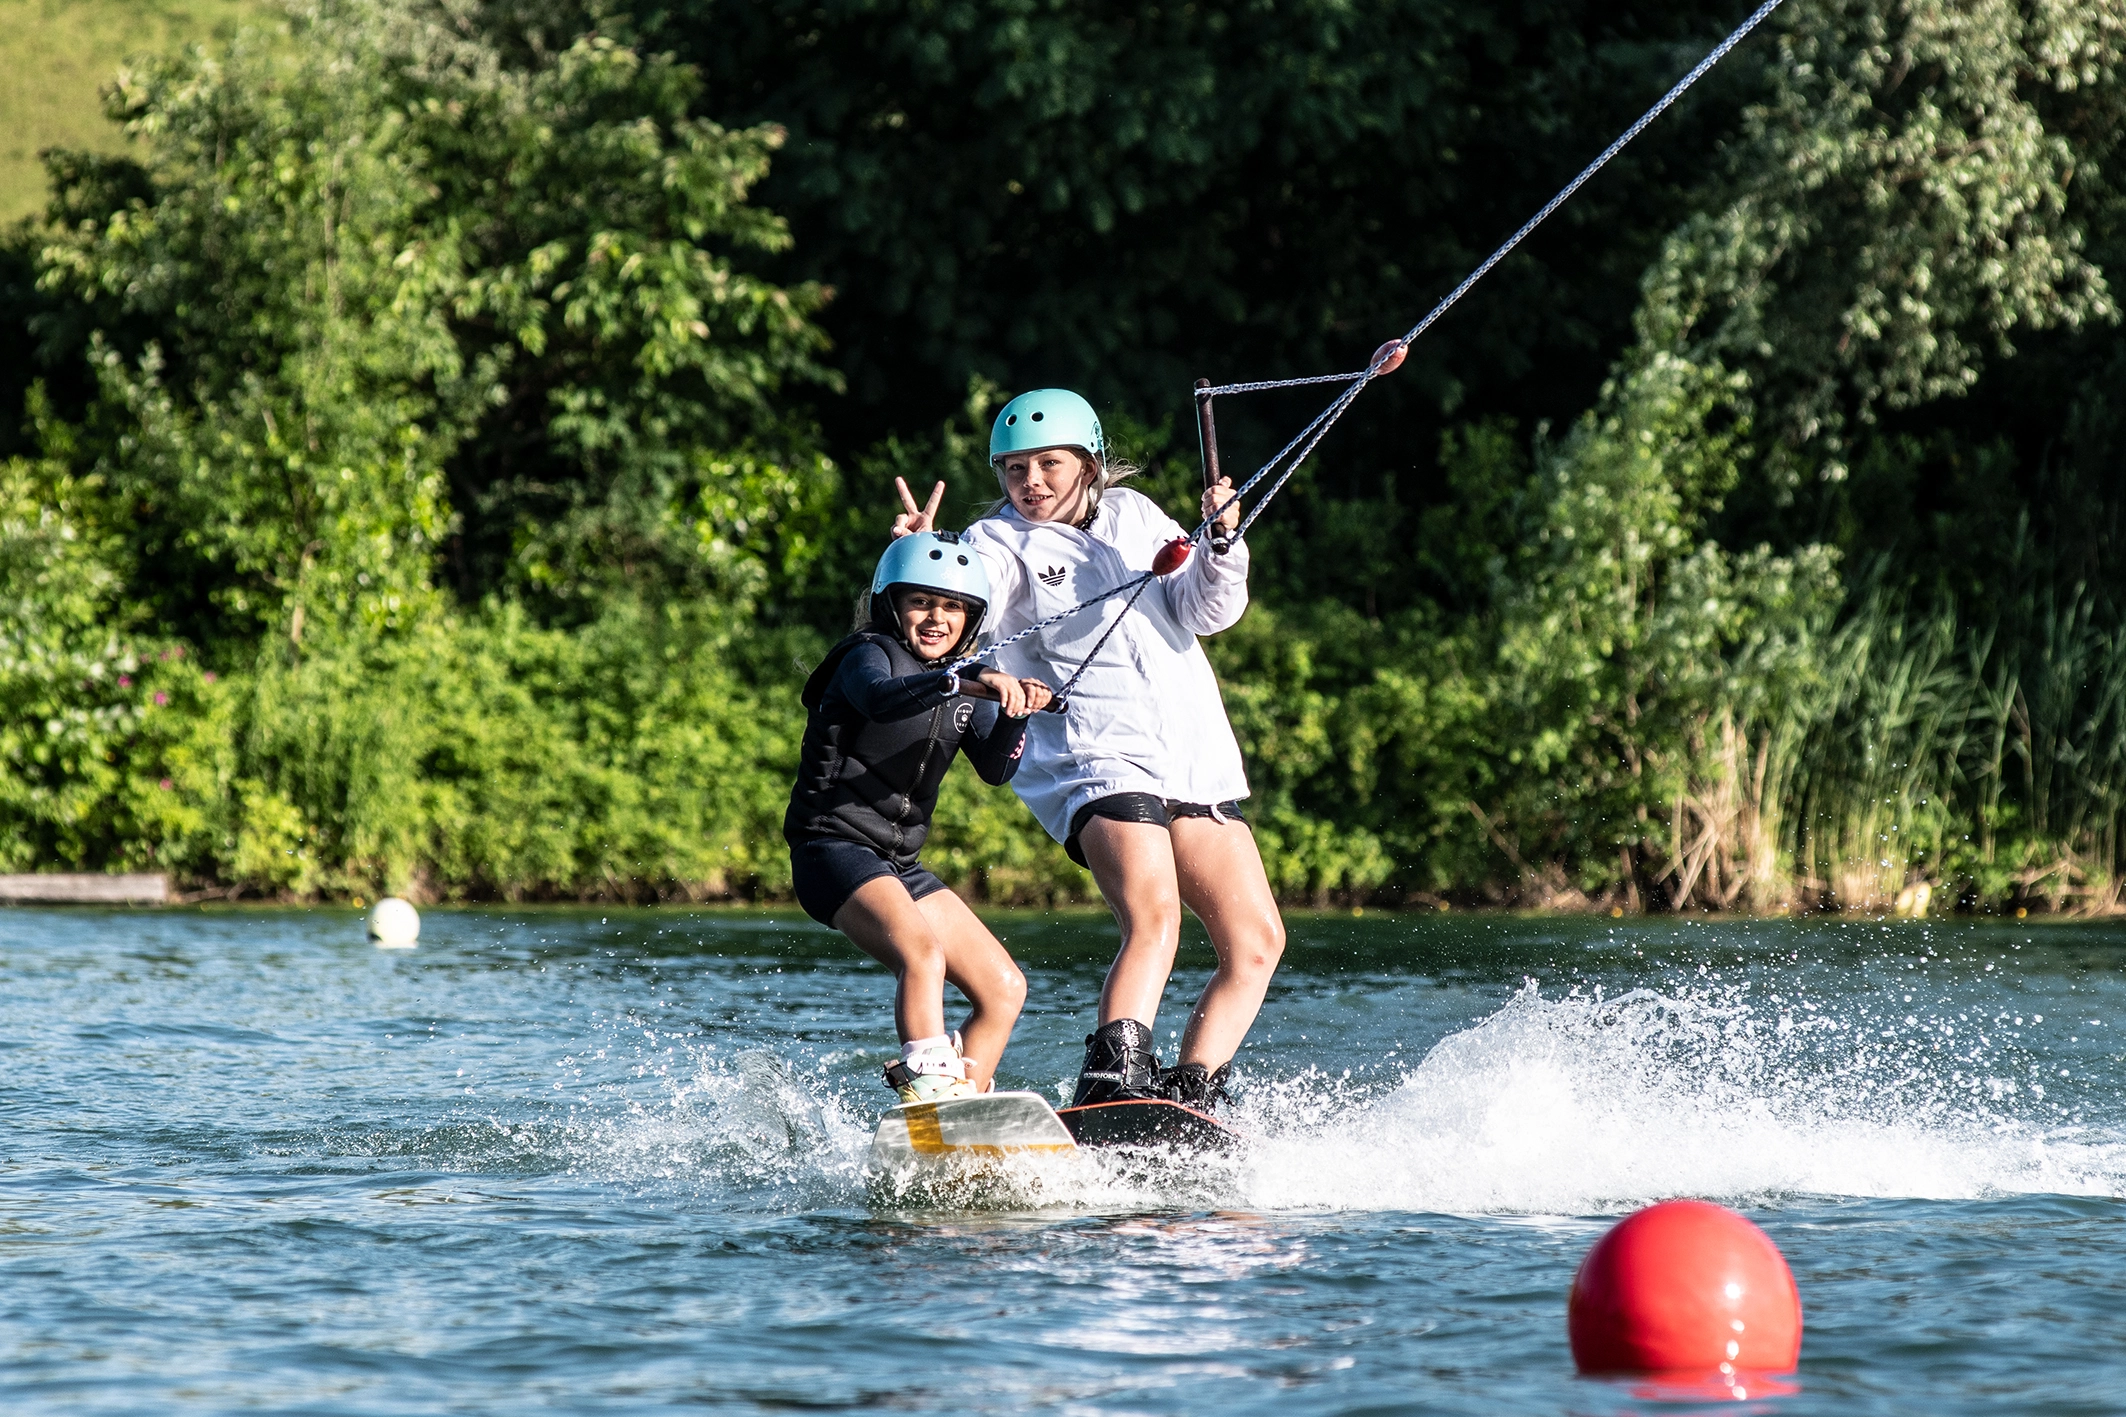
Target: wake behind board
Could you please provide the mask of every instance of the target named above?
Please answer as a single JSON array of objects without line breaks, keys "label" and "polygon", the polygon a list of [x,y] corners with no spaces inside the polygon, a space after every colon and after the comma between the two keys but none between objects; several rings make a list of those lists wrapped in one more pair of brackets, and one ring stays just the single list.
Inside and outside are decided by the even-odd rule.
[{"label": "wake behind board", "polygon": [[890,1167],[925,1162],[990,1159],[1020,1155],[1036,1156],[1077,1151],[1076,1142],[1045,1098],[1034,1092],[1016,1091],[895,1106],[882,1117],[873,1142],[873,1160]]},{"label": "wake behind board", "polygon": [[1243,1135],[1207,1114],[1175,1102],[1163,1100],[1131,1100],[1067,1107],[1056,1114],[1080,1146],[1088,1147],[1123,1146],[1156,1146],[1204,1151],[1226,1151],[1240,1146]]}]

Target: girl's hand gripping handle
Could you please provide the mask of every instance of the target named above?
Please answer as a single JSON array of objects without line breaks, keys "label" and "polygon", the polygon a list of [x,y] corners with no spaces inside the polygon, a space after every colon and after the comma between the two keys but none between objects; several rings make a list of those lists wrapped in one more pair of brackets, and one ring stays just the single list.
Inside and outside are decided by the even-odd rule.
[{"label": "girl's hand gripping handle", "polygon": [[1016,718],[1038,711],[1062,714],[1067,706],[1044,682],[1033,679],[1017,679],[995,670],[983,668],[973,672],[963,671],[959,681],[960,691],[966,695],[999,702],[1008,716]]}]

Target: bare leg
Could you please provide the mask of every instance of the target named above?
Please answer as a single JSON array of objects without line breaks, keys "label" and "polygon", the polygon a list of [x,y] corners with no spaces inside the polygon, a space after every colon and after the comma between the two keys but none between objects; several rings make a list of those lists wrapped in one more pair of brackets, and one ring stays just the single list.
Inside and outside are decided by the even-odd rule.
[{"label": "bare leg", "polygon": [[863,883],[836,912],[832,924],[860,949],[889,968],[896,975],[895,1023],[902,1042],[944,1034],[943,988],[945,976],[944,950],[928,920],[897,877],[879,876]]},{"label": "bare leg", "polygon": [[1206,926],[1219,964],[1200,996],[1184,1031],[1178,1062],[1199,1063],[1212,1070],[1231,1060],[1255,1020],[1287,939],[1251,830],[1243,823],[1181,817],[1170,826],[1171,846],[1180,897]]},{"label": "bare leg", "polygon": [[836,913],[833,927],[896,974],[895,1022],[901,1042],[945,1034],[943,988],[948,979],[968,997],[972,1007],[965,1042],[978,1064],[968,1074],[978,1087],[986,1089],[1025,997],[1024,978],[1003,948],[952,892],[938,892],[916,903],[898,878],[880,876],[864,883]]},{"label": "bare leg", "polygon": [[1005,949],[957,895],[950,890],[933,893],[916,903],[944,950],[945,978],[964,995],[972,1007],[961,1030],[970,1079],[982,1090],[988,1090],[1025,999],[1027,986],[1024,975]]},{"label": "bare leg", "polygon": [[1099,889],[1117,920],[1121,935],[1121,947],[1103,985],[1098,1018],[1102,1025],[1125,1017],[1152,1026],[1175,960],[1181,914],[1173,844],[1167,826],[1096,818],[1081,829],[1080,842]]}]

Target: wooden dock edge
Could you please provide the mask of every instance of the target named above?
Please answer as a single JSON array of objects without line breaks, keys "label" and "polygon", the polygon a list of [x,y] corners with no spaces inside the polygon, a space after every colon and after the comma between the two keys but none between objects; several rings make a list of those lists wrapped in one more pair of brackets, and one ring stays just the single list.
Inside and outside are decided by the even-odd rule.
[{"label": "wooden dock edge", "polygon": [[0,874],[0,904],[91,904],[158,905],[172,902],[169,877],[159,874],[34,873],[30,874]]}]

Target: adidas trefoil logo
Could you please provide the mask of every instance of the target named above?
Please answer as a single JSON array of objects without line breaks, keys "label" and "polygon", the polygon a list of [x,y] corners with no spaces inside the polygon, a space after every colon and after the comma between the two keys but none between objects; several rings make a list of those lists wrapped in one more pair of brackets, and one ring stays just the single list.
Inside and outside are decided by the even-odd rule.
[{"label": "adidas trefoil logo", "polygon": [[1039,579],[1050,588],[1060,587],[1067,573],[1061,568],[1051,566],[1039,572]]}]

